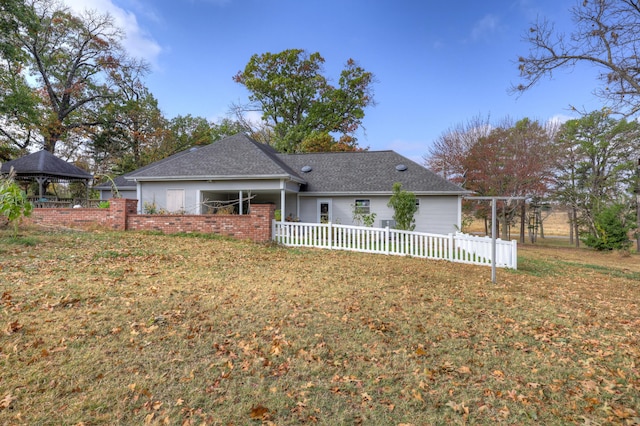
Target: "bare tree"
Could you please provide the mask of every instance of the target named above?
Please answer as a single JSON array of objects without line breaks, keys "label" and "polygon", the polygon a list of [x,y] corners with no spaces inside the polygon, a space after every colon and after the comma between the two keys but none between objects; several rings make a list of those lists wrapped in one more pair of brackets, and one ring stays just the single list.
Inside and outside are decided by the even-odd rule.
[{"label": "bare tree", "polygon": [[440,174],[446,179],[450,180],[460,185],[465,185],[466,170],[464,167],[464,161],[472,147],[475,145],[480,138],[486,137],[490,134],[492,127],[489,116],[485,117],[477,116],[472,118],[465,123],[460,123],[450,128],[441,134],[431,146],[428,153],[423,156],[424,164],[433,171]]},{"label": "bare tree", "polygon": [[581,0],[570,10],[575,24],[573,31],[569,34],[557,31],[554,24],[545,19],[538,20],[529,30],[525,38],[529,43],[531,49],[528,55],[519,58],[519,70],[524,82],[512,88],[515,92],[525,92],[545,77],[551,77],[554,71],[564,68],[572,68],[581,63],[591,64],[601,70],[599,78],[603,84],[595,90],[595,94],[605,100],[612,111],[628,116],[640,112],[640,2],[636,0]]}]

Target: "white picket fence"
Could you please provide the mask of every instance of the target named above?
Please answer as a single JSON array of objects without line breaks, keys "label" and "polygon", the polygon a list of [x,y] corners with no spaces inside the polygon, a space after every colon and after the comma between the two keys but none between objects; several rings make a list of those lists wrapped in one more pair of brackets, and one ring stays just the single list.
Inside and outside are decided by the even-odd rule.
[{"label": "white picket fence", "polygon": [[[443,235],[409,231],[404,231],[388,228],[376,228],[345,225],[273,221],[272,239],[281,245],[355,251],[391,255],[404,255],[423,258],[445,260],[456,262],[492,266],[492,239],[488,237],[480,237],[460,233]],[[517,269],[517,242],[496,239],[496,266]]]}]

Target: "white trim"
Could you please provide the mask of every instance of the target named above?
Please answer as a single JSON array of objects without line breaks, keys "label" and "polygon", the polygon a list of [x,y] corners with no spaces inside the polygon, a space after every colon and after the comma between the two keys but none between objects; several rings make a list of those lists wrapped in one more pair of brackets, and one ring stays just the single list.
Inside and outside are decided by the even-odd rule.
[{"label": "white trim", "polygon": [[[301,191],[299,194],[300,197],[337,197],[341,196],[358,197],[360,198],[374,196],[390,196],[394,193],[390,191],[376,191],[360,192],[356,191],[340,192],[309,192]],[[412,192],[417,196],[464,196],[472,193],[468,191],[456,192],[424,191],[409,191]]]},{"label": "white trim", "polygon": [[285,222],[286,198],[286,187],[284,179],[280,179],[281,200],[281,206],[280,208],[281,212],[280,214],[281,218],[281,222]]},{"label": "white trim", "polygon": [[327,211],[328,218],[327,222],[331,222],[333,218],[332,217],[332,199],[328,198],[321,198],[323,199],[318,199],[316,205],[316,215],[317,223],[322,223],[321,218],[321,205],[326,203],[327,205],[328,203],[328,213]]},{"label": "white trim", "polygon": [[147,177],[143,176],[137,177],[125,177],[127,180],[136,182],[155,181],[218,181],[241,180],[273,180],[275,181],[285,179],[302,184],[307,182],[303,180],[290,175],[253,175],[249,176],[243,175],[219,176],[195,176],[183,175],[181,176],[171,176]]}]

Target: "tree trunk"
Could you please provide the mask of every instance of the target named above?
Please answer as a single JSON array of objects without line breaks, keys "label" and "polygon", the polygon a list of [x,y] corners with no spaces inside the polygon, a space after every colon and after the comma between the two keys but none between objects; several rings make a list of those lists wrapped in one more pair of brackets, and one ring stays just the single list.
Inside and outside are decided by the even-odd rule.
[{"label": "tree trunk", "polygon": [[578,249],[580,247],[579,228],[577,218],[577,210],[574,206],[573,211],[573,222],[575,238],[575,244]]},{"label": "tree trunk", "polygon": [[526,204],[525,200],[522,200],[521,208],[520,227],[520,242],[524,244],[525,242],[525,228],[526,208]]},{"label": "tree trunk", "polygon": [[509,227],[507,221],[506,206],[506,202],[503,206],[502,217],[502,237],[501,235],[502,240],[507,241],[509,240],[509,233],[508,235]]},{"label": "tree trunk", "polygon": [[638,158],[638,162],[636,172],[636,212],[637,216],[636,221],[637,219],[636,238],[636,249],[639,254],[640,252],[640,158]]},{"label": "tree trunk", "polygon": [[574,232],[573,219],[572,210],[568,208],[567,212],[568,216],[569,228],[569,233],[570,245],[574,245]]},{"label": "tree trunk", "polygon": [[65,132],[65,130],[62,125],[61,120],[57,119],[50,119],[44,126],[41,130],[43,134],[44,140],[44,150],[45,150],[53,154],[55,154],[56,145],[58,141],[62,139]]},{"label": "tree trunk", "polygon": [[57,138],[46,137],[44,141],[44,144],[43,149],[53,154],[55,154],[55,150],[57,141]]}]

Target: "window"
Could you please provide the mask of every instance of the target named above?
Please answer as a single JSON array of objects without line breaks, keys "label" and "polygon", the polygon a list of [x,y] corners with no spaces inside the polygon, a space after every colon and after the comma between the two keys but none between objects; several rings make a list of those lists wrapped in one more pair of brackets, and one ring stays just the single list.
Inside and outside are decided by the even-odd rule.
[{"label": "window", "polygon": [[359,199],[355,200],[355,212],[359,214],[370,214],[370,200],[368,199]]}]

